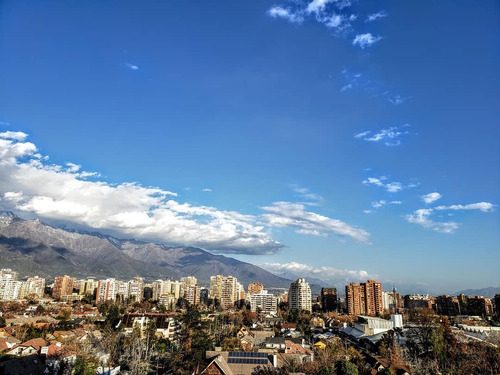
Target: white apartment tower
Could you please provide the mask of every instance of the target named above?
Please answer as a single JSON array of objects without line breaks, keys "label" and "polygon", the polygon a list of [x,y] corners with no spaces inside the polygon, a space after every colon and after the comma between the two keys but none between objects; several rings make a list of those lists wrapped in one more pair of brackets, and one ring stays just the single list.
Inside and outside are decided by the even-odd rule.
[{"label": "white apartment tower", "polygon": [[263,290],[259,292],[251,294],[250,297],[251,311],[256,312],[259,308],[263,313],[277,312],[277,301],[276,297],[272,294],[268,294],[268,290]]},{"label": "white apartment tower", "polygon": [[309,284],[303,278],[299,278],[296,282],[292,282],[289,289],[288,298],[289,308],[294,309],[312,311],[311,290]]}]

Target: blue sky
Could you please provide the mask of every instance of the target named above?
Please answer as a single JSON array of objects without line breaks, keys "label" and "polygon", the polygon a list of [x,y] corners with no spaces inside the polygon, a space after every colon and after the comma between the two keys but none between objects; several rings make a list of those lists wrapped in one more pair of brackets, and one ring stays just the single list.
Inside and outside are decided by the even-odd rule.
[{"label": "blue sky", "polygon": [[338,285],[373,277],[380,281],[437,292],[500,285],[500,219],[498,211],[500,185],[499,120],[500,5],[495,1],[394,1],[164,1],[4,1],[0,5],[0,205],[25,217],[39,217],[50,223],[92,228],[124,237],[138,237],[172,244],[195,245],[259,265],[276,272],[293,271],[300,276],[322,278]]}]

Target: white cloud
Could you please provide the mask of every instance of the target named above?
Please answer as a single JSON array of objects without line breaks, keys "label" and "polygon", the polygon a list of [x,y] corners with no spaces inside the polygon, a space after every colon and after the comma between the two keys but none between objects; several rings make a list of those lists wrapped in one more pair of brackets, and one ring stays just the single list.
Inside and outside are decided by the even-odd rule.
[{"label": "white cloud", "polygon": [[22,141],[28,136],[26,133],[18,131],[8,131],[0,133],[0,138],[5,139],[9,139],[13,140]]},{"label": "white cloud", "polygon": [[[322,201],[324,198],[320,195],[315,193],[311,193],[309,188],[301,187],[300,185],[294,184],[290,184],[290,188],[302,198],[307,200],[310,202],[304,202],[304,204],[306,204],[310,205],[311,203],[315,204]],[[312,202],[309,201],[314,201]]]},{"label": "white cloud", "polygon": [[81,165],[79,165],[72,163],[69,162],[67,163],[66,164],[68,172],[76,172],[80,170],[81,169]]},{"label": "white cloud", "polygon": [[0,205],[3,209],[34,214],[52,223],[65,223],[93,229],[123,237],[131,237],[173,244],[198,246],[209,250],[232,253],[267,254],[275,252],[283,246],[272,239],[256,217],[232,211],[225,211],[207,206],[196,206],[176,201],[177,193],[154,187],[146,187],[136,183],[127,183],[111,184],[104,181],[87,181],[84,176],[99,176],[92,172],[81,171],[81,166],[70,162],[64,166],[45,163],[45,158],[37,153],[37,148],[33,143],[0,138]]},{"label": "white cloud", "polygon": [[378,19],[383,18],[388,16],[386,15],[388,15],[386,11],[382,10],[382,11],[368,15],[365,21],[366,22],[372,22]]},{"label": "white cloud", "polygon": [[487,202],[480,202],[471,204],[463,205],[459,204],[457,205],[445,206],[441,206],[435,207],[435,210],[479,210],[483,212],[490,212],[494,210],[495,205],[491,203]]},{"label": "white cloud", "polygon": [[380,201],[375,201],[371,203],[372,207],[375,208],[380,208],[386,205],[390,204],[394,204],[399,205],[403,203],[400,201],[392,201],[378,200]]},{"label": "white cloud", "polygon": [[125,66],[132,70],[138,70],[139,68],[138,66],[130,63],[125,63]]},{"label": "white cloud", "polygon": [[268,15],[274,18],[282,18],[292,23],[296,23],[299,24],[303,22],[304,20],[303,16],[299,13],[297,13],[289,9],[281,7],[282,6],[275,6],[268,10]]},{"label": "white cloud", "polygon": [[400,126],[395,126],[380,130],[376,132],[369,131],[365,131],[358,133],[354,134],[354,137],[369,142],[382,143],[387,146],[396,146],[401,144],[402,137],[410,133],[409,131],[404,129],[410,126],[409,124],[405,124]]},{"label": "white cloud", "polygon": [[387,192],[394,193],[401,191],[401,190],[418,186],[418,183],[412,183],[404,186],[401,182],[392,181],[394,182],[385,182],[388,178],[384,176],[379,177],[369,177],[362,181],[362,184],[369,185],[373,185],[385,188]]},{"label": "white cloud", "polygon": [[213,190],[209,188],[203,188],[202,191],[205,192],[212,192]]},{"label": "white cloud", "polygon": [[353,45],[357,45],[361,48],[363,49],[367,47],[371,46],[381,40],[383,38],[380,36],[374,36],[370,33],[366,33],[364,34],[360,34],[356,35],[352,43]]},{"label": "white cloud", "polygon": [[306,264],[295,262],[291,262],[287,263],[266,263],[259,265],[263,268],[271,272],[278,274],[285,274],[290,273],[299,277],[305,277],[307,282],[307,277],[331,281],[333,283],[338,282],[346,283],[364,281],[371,278],[376,278],[376,275],[370,275],[366,270],[356,270],[338,269],[331,267],[324,266],[318,267],[314,267]]},{"label": "white cloud", "polygon": [[460,224],[455,222],[436,222],[430,219],[430,216],[434,214],[436,209],[437,211],[450,210],[478,210],[484,212],[490,212],[494,210],[495,205],[488,202],[480,202],[476,203],[463,205],[440,206],[433,208],[419,209],[410,214],[405,217],[408,222],[420,225],[426,228],[430,228],[437,232],[446,233],[453,233],[459,228]]},{"label": "white cloud", "polygon": [[434,192],[421,196],[421,198],[426,204],[430,204],[440,199],[443,196],[439,193],[437,192]]},{"label": "white cloud", "polygon": [[313,0],[307,3],[292,1],[291,7],[286,7],[278,5],[274,6],[267,11],[268,15],[274,18],[281,18],[293,23],[299,24],[303,22],[306,17],[311,17],[318,22],[324,25],[329,29],[333,31],[338,35],[343,34],[352,28],[351,22],[356,19],[356,15],[339,13],[339,11],[351,5],[350,0]]},{"label": "white cloud", "polygon": [[325,10],[326,4],[330,2],[332,0],[312,0],[308,5],[306,9],[308,13],[315,13],[317,14]]},{"label": "white cloud", "polygon": [[316,213],[305,211],[305,204],[286,202],[275,202],[270,206],[260,208],[267,213],[262,215],[263,222],[267,225],[273,227],[290,227],[295,229],[297,233],[305,233],[313,235],[322,236],[331,233],[342,236],[348,236],[359,241],[368,243],[370,234],[362,229],[351,226],[339,220],[323,216]]},{"label": "white cloud", "polygon": [[395,96],[388,98],[389,102],[395,105],[399,105],[401,104],[409,98],[402,97],[401,95],[395,95]]},{"label": "white cloud", "polygon": [[408,222],[420,225],[425,228],[429,228],[437,232],[450,234],[455,232],[459,228],[459,224],[455,222],[435,222],[428,217],[433,214],[433,209],[419,209],[405,217]]}]

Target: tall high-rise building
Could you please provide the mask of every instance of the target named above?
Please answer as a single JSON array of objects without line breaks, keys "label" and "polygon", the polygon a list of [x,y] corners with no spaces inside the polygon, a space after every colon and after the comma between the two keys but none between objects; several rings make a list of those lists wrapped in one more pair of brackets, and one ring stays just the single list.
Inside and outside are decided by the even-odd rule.
[{"label": "tall high-rise building", "polygon": [[80,284],[80,288],[79,293],[80,295],[84,295],[88,294],[89,295],[93,295],[97,287],[97,282],[94,277],[89,277],[86,279],[81,281]]},{"label": "tall high-rise building", "polygon": [[291,283],[289,290],[288,297],[289,309],[294,309],[312,311],[311,290],[309,284],[303,278],[299,278],[297,281]]},{"label": "tall high-rise building", "polygon": [[13,270],[8,268],[6,269],[1,269],[0,272],[0,281],[3,280],[19,281],[18,280],[18,272],[14,271],[11,271]]},{"label": "tall high-rise building", "polygon": [[97,285],[96,300],[96,304],[98,304],[110,300],[115,302],[117,296],[118,288],[116,280],[111,278],[111,279],[102,280],[98,281]]},{"label": "tall high-rise building", "polygon": [[217,275],[215,276],[211,276],[210,278],[210,282],[209,297],[215,301],[216,299],[220,302],[222,290],[223,275]]},{"label": "tall high-rise building", "polygon": [[337,295],[337,289],[332,287],[325,287],[321,289],[321,303],[323,311],[328,312],[337,311],[338,306]]},{"label": "tall high-rise building", "polygon": [[71,295],[73,292],[73,284],[75,281],[75,279],[67,275],[56,277],[55,277],[52,294],[53,299],[58,299],[62,297],[60,296]]},{"label": "tall high-rise building", "polygon": [[187,285],[184,295],[184,297],[190,304],[195,305],[200,305],[200,299],[201,287],[197,285],[189,285],[188,287]]},{"label": "tall high-rise building", "polygon": [[45,278],[37,277],[39,276],[35,276],[27,279],[27,280],[24,284],[23,290],[22,291],[20,295],[21,299],[31,295],[34,295],[39,298],[43,298],[44,294],[45,286]]},{"label": "tall high-rise building", "polygon": [[383,312],[382,283],[371,280],[369,280],[365,283],[360,283],[360,285],[353,283],[346,285],[346,300],[349,315],[365,315],[374,316]]},{"label": "tall high-rise building", "polygon": [[210,281],[210,289],[209,296],[215,301],[219,301],[220,305],[223,309],[229,309],[234,307],[235,303],[239,301],[241,294],[240,292],[242,288],[235,277],[231,276],[226,276],[218,275],[216,276],[211,276]]},{"label": "tall high-rise building", "polygon": [[136,276],[134,279],[129,281],[128,284],[128,301],[141,302],[142,302],[143,298],[144,288],[144,280],[141,276]]},{"label": "tall high-rise building", "polygon": [[9,278],[0,279],[0,300],[13,300],[18,299],[22,288],[23,283],[20,281],[16,281]]}]

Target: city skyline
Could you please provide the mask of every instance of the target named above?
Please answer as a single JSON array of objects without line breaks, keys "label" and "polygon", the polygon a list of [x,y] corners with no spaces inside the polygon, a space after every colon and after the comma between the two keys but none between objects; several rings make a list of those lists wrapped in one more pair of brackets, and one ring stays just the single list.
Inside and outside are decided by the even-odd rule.
[{"label": "city skyline", "polygon": [[500,58],[494,42],[500,33],[497,20],[500,10],[495,2],[456,4],[450,1],[389,4],[381,2],[316,0],[308,2],[236,2],[164,4],[125,1],[116,6],[94,3],[81,4],[50,1],[38,5],[12,1],[2,2],[0,81],[0,209],[12,211],[24,218],[36,217],[53,224],[94,230],[124,238],[136,238],[169,244],[196,246],[245,261],[279,274],[293,274],[298,277],[337,280],[338,284],[376,279],[385,284],[416,285],[432,292],[499,286],[500,217],[498,211],[500,181],[497,119],[500,114],[495,101],[500,91],[497,67]]}]

